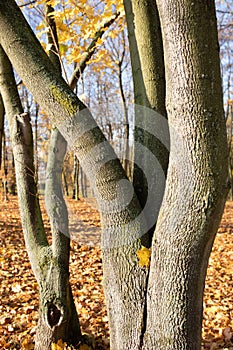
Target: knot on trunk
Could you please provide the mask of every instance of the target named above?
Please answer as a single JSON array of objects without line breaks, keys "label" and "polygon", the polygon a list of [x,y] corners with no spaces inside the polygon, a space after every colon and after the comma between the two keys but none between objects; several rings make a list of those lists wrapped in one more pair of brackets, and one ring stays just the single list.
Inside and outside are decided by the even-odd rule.
[{"label": "knot on trunk", "polygon": [[52,328],[60,325],[62,321],[62,314],[59,308],[54,304],[49,304],[47,308],[47,322],[50,328],[52,329]]}]

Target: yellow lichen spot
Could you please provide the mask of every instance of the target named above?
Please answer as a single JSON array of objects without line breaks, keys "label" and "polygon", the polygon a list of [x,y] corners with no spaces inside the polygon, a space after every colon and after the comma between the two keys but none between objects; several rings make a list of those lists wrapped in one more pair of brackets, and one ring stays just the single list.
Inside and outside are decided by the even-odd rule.
[{"label": "yellow lichen spot", "polygon": [[143,246],[142,245],[141,249],[137,250],[137,252],[136,252],[139,262],[138,260],[138,265],[141,267],[147,267],[147,269],[150,265],[151,250],[150,249]]},{"label": "yellow lichen spot", "polygon": [[66,343],[63,342],[62,339],[59,339],[57,343],[52,343],[51,348],[51,350],[64,350],[66,346]]},{"label": "yellow lichen spot", "polygon": [[71,115],[72,115],[77,112],[77,107],[74,100],[73,100],[72,96],[70,96],[66,93],[65,95],[64,91],[58,86],[50,84],[50,91],[54,99]]}]

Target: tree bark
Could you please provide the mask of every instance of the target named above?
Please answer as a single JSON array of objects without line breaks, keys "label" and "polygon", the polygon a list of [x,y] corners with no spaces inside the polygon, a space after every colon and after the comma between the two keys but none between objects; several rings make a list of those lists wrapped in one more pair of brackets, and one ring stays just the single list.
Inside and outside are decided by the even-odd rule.
[{"label": "tree bark", "polygon": [[136,251],[142,247],[141,237],[145,230],[145,221],[141,211],[140,205],[117,157],[111,146],[107,141],[88,110],[59,75],[44,52],[14,1],[10,0],[6,3],[0,0],[0,22],[1,28],[0,41],[15,68],[38,102],[47,112],[51,119],[74,150],[94,189],[101,213],[103,232],[102,238],[104,277],[104,283],[106,287],[106,299],[109,312],[110,326],[112,330],[111,345],[113,349],[137,349],[141,340],[141,333],[143,325],[144,309],[144,292],[146,284],[148,269],[139,266]]},{"label": "tree bark", "polygon": [[[157,0],[163,35],[167,84],[167,107],[171,129],[171,151],[166,191],[153,240],[151,264],[150,269],[138,265],[137,252],[142,246],[142,235],[148,229],[139,203],[114,152],[89,113],[53,68],[23,19],[13,0],[4,1],[0,0],[0,40],[16,69],[42,106],[47,111],[75,152],[87,174],[95,191],[101,213],[103,229],[102,237],[104,281],[111,333],[111,348],[115,350],[149,350],[153,349],[166,350],[195,350],[200,348],[202,301],[204,282],[208,259],[227,193],[227,148],[222,98],[214,1],[205,2],[186,0],[179,1]],[[150,272],[148,290],[146,295],[149,270]]]},{"label": "tree bark", "polygon": [[133,0],[124,0],[128,31],[134,86],[135,111],[134,152],[134,165],[133,182],[136,193],[144,210],[147,221],[149,235],[151,242],[156,222],[164,191],[168,163],[169,151],[169,137],[168,124],[166,120],[165,93],[165,74],[163,54],[163,47],[160,24],[156,2],[152,0],[145,0],[141,1]]},{"label": "tree bark", "polygon": [[223,209],[227,193],[227,144],[225,123],[224,119],[218,43],[214,1],[197,1],[185,0],[179,1],[157,0],[161,22],[164,44],[167,90],[167,107],[171,137],[171,147],[168,174],[165,195],[160,212],[153,240],[151,264],[147,300],[147,322],[143,350],[155,349],[178,350],[199,350],[201,346],[201,336],[203,293],[209,256]]},{"label": "tree bark", "polygon": [[[27,113],[23,113],[23,111],[10,62],[0,46],[0,88],[4,103],[9,123],[15,161],[17,184],[21,217],[26,245],[32,267],[39,285],[39,308],[40,314],[36,337],[36,344],[35,349],[40,350],[45,350],[50,349],[52,342],[56,343],[60,339],[68,343],[76,344],[81,338],[81,334],[76,312],[69,283],[69,239],[68,232],[64,232],[66,223],[60,221],[68,219],[64,208],[60,206],[53,207],[55,214],[60,209],[63,215],[59,215],[59,219],[53,215],[51,216],[57,220],[52,221],[53,233],[53,243],[52,248],[49,247],[43,225],[36,189],[34,166],[33,161],[33,140],[30,119]],[[53,187],[53,196],[58,194],[58,189]],[[51,173],[51,168],[47,167],[50,171],[49,176]],[[50,197],[52,193],[48,191]],[[58,202],[54,201],[55,206]],[[49,165],[53,162],[50,160]],[[57,229],[56,224],[59,225]]]},{"label": "tree bark", "polygon": [[[52,342],[56,343],[60,339],[70,344],[77,344],[81,339],[81,331],[69,281],[69,267],[70,243],[68,213],[62,190],[62,175],[64,158],[66,153],[67,144],[64,138],[55,126],[51,132],[47,166],[46,171],[45,196],[46,209],[50,220],[52,235],[52,256],[55,264],[51,263],[47,265],[48,270],[45,269],[46,277],[40,285],[40,316],[37,329],[36,340],[36,350],[49,349]],[[61,74],[61,68],[58,47],[58,41],[55,21],[50,15],[54,9],[50,5],[46,5],[46,20],[49,28],[48,37],[48,42],[51,46],[49,53],[49,57],[51,61]]]}]

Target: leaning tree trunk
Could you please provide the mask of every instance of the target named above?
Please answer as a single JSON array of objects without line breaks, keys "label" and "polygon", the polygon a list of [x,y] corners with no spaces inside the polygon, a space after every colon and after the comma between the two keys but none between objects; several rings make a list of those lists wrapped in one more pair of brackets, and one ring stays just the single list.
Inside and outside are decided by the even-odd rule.
[{"label": "leaning tree trunk", "polygon": [[143,350],[200,350],[201,340],[203,293],[208,260],[226,199],[227,190],[227,147],[226,130],[224,118],[218,42],[214,0],[207,1],[175,0],[157,0],[161,22],[164,44],[167,90],[167,107],[171,139],[171,149],[165,195],[153,239],[152,253],[147,300],[147,324]]},{"label": "leaning tree trunk", "polygon": [[0,1],[0,41],[13,63],[15,68],[38,102],[47,112],[53,122],[58,128],[75,152],[83,169],[89,177],[92,187],[95,191],[102,217],[103,231],[103,251],[104,281],[110,321],[113,336],[112,349],[137,349],[141,341],[141,336],[143,325],[145,298],[145,292],[148,270],[139,266],[136,251],[142,247],[141,236],[145,229],[145,222],[138,201],[118,159],[110,144],[106,140],[90,113],[83,104],[70,89],[53,66],[13,0],[9,0],[6,5],[5,1]]},{"label": "leaning tree trunk", "polygon": [[[76,344],[81,338],[81,333],[73,300],[69,283],[69,239],[67,227],[68,221],[68,216],[66,211],[61,205],[52,208],[55,212],[51,216],[56,219],[52,222],[53,234],[53,245],[49,248],[44,229],[36,190],[34,165],[33,162],[33,140],[30,119],[27,113],[23,113],[23,111],[14,77],[13,71],[10,62],[0,46],[0,87],[8,119],[14,154],[19,204],[26,245],[32,267],[39,285],[39,308],[40,314],[38,328],[36,338],[37,338],[35,350],[46,350],[51,348],[51,342],[55,343],[60,339],[70,344]],[[53,156],[50,159],[48,170],[49,170],[48,178],[51,179],[51,167],[54,161],[60,166],[59,159],[55,159],[57,154],[52,151]],[[60,195],[59,188],[53,188],[53,196]],[[63,153],[66,148],[63,144],[59,151]],[[59,172],[54,175],[60,176],[61,171]],[[56,185],[59,181],[54,181]],[[48,195],[52,195],[50,191]]]}]

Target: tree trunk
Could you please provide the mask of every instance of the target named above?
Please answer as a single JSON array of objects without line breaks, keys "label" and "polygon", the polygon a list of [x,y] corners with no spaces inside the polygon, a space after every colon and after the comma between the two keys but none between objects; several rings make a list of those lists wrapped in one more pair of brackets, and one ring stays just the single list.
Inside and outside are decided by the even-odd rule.
[{"label": "tree trunk", "polygon": [[[39,318],[35,340],[35,350],[46,350],[50,349],[52,343],[57,343],[59,339],[61,339],[68,344],[76,345],[82,338],[78,319],[69,282],[69,274],[68,269],[64,265],[64,261],[56,254],[47,255],[47,260],[44,258],[44,274],[41,274],[39,294]],[[57,235],[64,235],[64,232],[57,232]]]},{"label": "tree trunk", "polygon": [[[78,98],[72,92],[66,83],[61,78],[29,28],[15,2],[10,0],[6,7],[4,2],[0,1],[1,42],[14,63],[16,69],[39,103],[51,117],[51,121],[56,125],[74,150],[82,166],[89,178],[96,195],[102,217],[103,231],[102,245],[103,249],[104,281],[107,287],[106,292],[106,298],[109,311],[110,325],[113,330],[112,343],[112,349],[137,349],[140,340],[144,314],[144,293],[148,270],[139,266],[136,251],[142,247],[141,238],[145,230],[145,221],[140,206],[136,197],[133,193],[132,185],[128,181],[120,162],[112,148],[97,125],[90,113]],[[17,58],[20,51],[21,57]]]},{"label": "tree trunk", "polygon": [[[227,161],[227,149],[223,111],[215,14],[213,1],[195,3],[190,0],[174,1],[164,0],[158,1],[164,41],[167,82],[167,107],[171,129],[171,152],[166,191],[153,240],[151,267],[142,266],[138,260],[138,250],[142,250],[142,235],[147,232],[148,227],[136,196],[115,154],[98,127],[89,112],[81,102],[70,90],[54,69],[30,30],[13,0],[4,1],[0,0],[0,40],[16,69],[41,105],[47,111],[75,152],[87,174],[95,191],[101,214],[103,228],[102,241],[103,253],[104,283],[111,333],[111,348],[115,350],[132,350],[151,349],[168,350],[199,349],[204,281],[209,254],[222,211],[226,195]],[[150,271],[148,293],[147,282]],[[47,252],[46,243],[43,251]],[[35,246],[31,244],[29,251]]]},{"label": "tree trunk", "polygon": [[122,164],[128,178],[130,178],[131,174],[130,150],[129,141],[129,123],[128,110],[126,102],[126,100],[123,87],[122,72],[122,65],[124,57],[124,48],[123,53],[120,61],[118,64],[118,80],[119,84],[120,92],[123,108],[123,134],[124,132],[123,139],[123,159]]},{"label": "tree trunk", "polygon": [[[62,174],[64,158],[66,153],[67,143],[56,127],[53,127],[51,132],[47,166],[46,171],[45,196],[45,203],[51,226],[52,234],[51,258],[46,261],[40,280],[40,290],[39,297],[40,313],[36,336],[36,350],[43,350],[50,349],[52,342],[56,343],[60,339],[70,344],[77,344],[81,339],[81,331],[69,281],[69,265],[70,243],[68,217],[68,213],[62,190]],[[50,14],[54,9],[49,5],[47,5],[46,18],[49,29],[47,36],[51,47],[49,54],[51,61],[61,74],[61,70],[58,51],[58,44],[56,28],[56,24]]]},{"label": "tree trunk", "polygon": [[73,192],[73,200],[74,198],[77,202],[79,199],[79,174],[80,166],[79,161],[75,155],[74,158],[74,175]]},{"label": "tree trunk", "polygon": [[3,177],[2,181],[3,187],[4,200],[7,201],[8,201],[8,158],[7,153],[6,140],[6,136],[4,130],[3,132]]},{"label": "tree trunk", "polygon": [[67,180],[67,178],[64,167],[63,170],[63,175],[62,173],[63,180],[63,184],[64,192],[66,196],[69,196],[69,186]]},{"label": "tree trunk", "polygon": [[[22,113],[23,111],[10,62],[0,46],[0,77],[1,75],[0,87],[8,119],[14,154],[16,170],[17,184],[22,223],[26,245],[32,267],[39,286],[39,308],[40,314],[36,339],[35,350],[46,350],[51,348],[51,342],[55,343],[60,339],[70,344],[76,344],[81,338],[81,333],[69,283],[69,238],[67,230],[68,220],[68,216],[64,207],[56,205],[58,201],[53,201],[54,207],[49,206],[49,213],[53,220],[52,224],[53,232],[53,245],[49,248],[44,229],[38,199],[36,193],[36,186],[34,177],[33,152],[33,142],[31,126],[29,117],[27,113]],[[52,180],[53,189],[50,182],[52,170],[55,161],[59,168],[59,158],[54,160],[55,152],[50,152],[50,158],[48,164],[48,195],[55,197],[60,195],[59,189],[55,186],[61,182]],[[63,154],[66,149],[64,145],[58,150]],[[61,176],[61,171],[55,174],[55,176]],[[58,198],[61,203],[61,196]]]},{"label": "tree trunk", "polygon": [[146,216],[149,235],[151,242],[154,231],[156,221],[163,196],[168,163],[169,151],[169,137],[168,124],[166,119],[165,96],[165,74],[163,54],[163,48],[160,24],[156,2],[152,0],[145,0],[141,1],[133,0],[124,0],[128,31],[134,86],[135,105],[134,156],[134,164],[133,183],[138,198]]},{"label": "tree trunk", "polygon": [[0,168],[1,170],[2,162],[2,147],[3,141],[4,125],[4,117],[5,113],[4,106],[1,94],[0,96]]},{"label": "tree trunk", "polygon": [[87,185],[86,176],[81,166],[80,168],[80,175],[81,189],[82,195],[84,198],[87,197]]},{"label": "tree trunk", "polygon": [[225,203],[227,191],[227,142],[223,106],[216,18],[214,0],[193,2],[188,0],[157,0],[161,23],[164,43],[167,89],[167,107],[171,139],[171,149],[165,195],[153,239],[150,273],[147,297],[147,322],[143,350],[159,349],[174,350],[200,350],[201,340],[203,293],[209,256]]},{"label": "tree trunk", "polygon": [[37,103],[35,103],[35,123],[34,140],[34,154],[35,172],[35,181],[37,186],[38,186],[38,182],[39,166],[38,146],[38,123],[39,107]]}]

